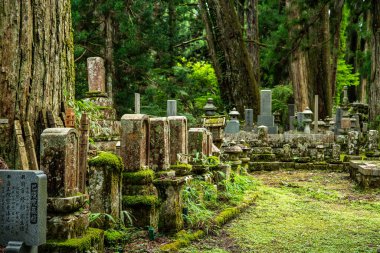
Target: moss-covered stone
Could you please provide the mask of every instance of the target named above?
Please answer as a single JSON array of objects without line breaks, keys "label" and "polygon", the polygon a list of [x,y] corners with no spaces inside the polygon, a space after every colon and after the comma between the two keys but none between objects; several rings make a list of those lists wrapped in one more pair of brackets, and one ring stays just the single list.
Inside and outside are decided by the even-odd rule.
[{"label": "moss-covered stone", "polygon": [[89,165],[91,166],[100,167],[104,167],[106,166],[113,169],[120,171],[123,169],[123,165],[121,157],[118,156],[114,154],[107,152],[101,152],[95,157],[89,160]]},{"label": "moss-covered stone", "polygon": [[157,196],[151,195],[144,195],[146,196],[140,195],[137,195],[133,196],[124,196],[122,201],[123,203],[123,207],[132,206],[154,206],[158,204],[158,200]]},{"label": "moss-covered stone", "polygon": [[177,252],[180,248],[188,245],[193,241],[201,238],[205,235],[204,231],[200,230],[197,231],[193,233],[186,232],[185,230],[182,230],[176,234],[176,239],[174,242],[161,246],[160,249],[163,252]]},{"label": "moss-covered stone", "polygon": [[47,243],[39,248],[43,252],[48,253],[52,252],[67,253],[75,253],[96,252],[100,252],[98,253],[104,252],[104,231],[99,229],[89,228],[84,235],[80,238],[76,238],[65,240],[48,240]]},{"label": "moss-covered stone", "polygon": [[124,172],[123,175],[123,185],[132,184],[138,185],[141,184],[148,184],[153,182],[154,176],[154,171],[149,169],[145,170],[141,170],[136,172]]},{"label": "moss-covered stone", "polygon": [[104,236],[105,244],[108,246],[110,246],[118,244],[123,242],[127,239],[129,235],[128,235],[127,231],[120,231],[112,229],[111,229],[104,231]]},{"label": "moss-covered stone", "polygon": [[181,175],[186,175],[190,174],[190,173],[192,169],[192,165],[184,163],[180,163],[180,164],[171,165],[170,168],[170,169],[175,171],[176,173],[176,175],[183,176]]}]

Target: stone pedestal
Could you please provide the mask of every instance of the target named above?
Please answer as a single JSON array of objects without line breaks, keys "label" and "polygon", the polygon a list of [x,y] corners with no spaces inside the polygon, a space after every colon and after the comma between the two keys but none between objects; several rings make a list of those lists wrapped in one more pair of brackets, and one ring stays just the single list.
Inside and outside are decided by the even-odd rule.
[{"label": "stone pedestal", "polygon": [[159,219],[158,228],[160,232],[168,233],[172,233],[180,231],[183,227],[183,218],[182,211],[183,205],[181,196],[181,192],[182,188],[185,183],[185,179],[182,177],[178,178],[173,178],[159,179],[154,181],[154,185],[155,185],[158,191],[159,200],[160,204],[159,211]]},{"label": "stone pedestal", "polygon": [[204,118],[203,123],[203,127],[207,129],[211,132],[214,145],[215,144],[219,149],[221,146],[224,135],[223,132],[223,129],[225,125],[225,117],[219,117],[215,116],[213,117],[208,117]]},{"label": "stone pedestal", "polygon": [[[89,182],[88,191],[90,198],[90,209],[92,213],[97,213],[108,214],[117,220],[121,218],[121,205],[122,183],[121,172],[123,168],[121,158],[111,153],[102,152],[97,156],[93,158],[89,161]],[[102,218],[100,221],[95,222],[97,227],[106,229],[115,224],[109,224],[107,220]]]}]

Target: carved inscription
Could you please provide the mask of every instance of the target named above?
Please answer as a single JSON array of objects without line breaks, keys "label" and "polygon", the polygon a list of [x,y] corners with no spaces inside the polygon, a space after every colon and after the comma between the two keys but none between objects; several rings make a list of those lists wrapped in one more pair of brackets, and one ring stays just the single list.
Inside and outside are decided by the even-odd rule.
[{"label": "carved inscription", "polygon": [[5,170],[0,172],[0,244],[6,244],[10,241],[21,241],[30,246],[37,246],[45,242],[46,236],[46,180],[46,176],[40,171],[29,171]]}]

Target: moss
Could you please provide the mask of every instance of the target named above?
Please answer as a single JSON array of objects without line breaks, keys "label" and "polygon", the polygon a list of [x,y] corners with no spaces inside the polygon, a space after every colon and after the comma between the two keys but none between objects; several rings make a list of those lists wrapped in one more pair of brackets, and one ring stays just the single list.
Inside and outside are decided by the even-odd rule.
[{"label": "moss", "polygon": [[112,229],[110,229],[104,232],[105,240],[106,245],[115,245],[129,239],[127,238],[131,236],[126,232],[128,231],[120,231]]},{"label": "moss", "polygon": [[164,245],[160,247],[160,250],[164,252],[177,252],[180,248],[185,246],[190,245],[191,241],[193,241],[201,238],[205,235],[204,231],[200,230],[198,230],[193,233],[186,232],[185,230],[182,230],[176,234],[176,239],[174,242]]},{"label": "moss", "polygon": [[122,202],[123,202],[123,206],[135,206],[142,205],[149,206],[153,206],[158,204],[158,199],[156,196],[152,195],[136,195],[134,196],[124,196]]},{"label": "moss", "polygon": [[184,163],[180,163],[178,164],[172,165],[171,164],[170,169],[175,171],[177,175],[182,176],[180,175],[185,175],[189,174],[192,170],[192,165]]},{"label": "moss", "polygon": [[89,160],[89,164],[90,166],[99,167],[110,167],[115,170],[120,171],[123,169],[123,165],[121,157],[118,156],[114,154],[107,152],[101,152],[100,154],[93,158]]},{"label": "moss", "polygon": [[133,184],[148,184],[153,182],[154,176],[154,172],[155,171],[147,169],[149,170],[142,170],[135,172],[124,172],[123,175],[123,181],[124,183]]},{"label": "moss", "polygon": [[220,226],[222,225],[234,217],[239,213],[240,213],[239,209],[236,207],[232,207],[234,208],[228,208],[223,211],[218,215],[217,216],[214,220],[216,225]]},{"label": "moss", "polygon": [[43,247],[44,250],[50,250],[59,249],[59,252],[66,252],[70,253],[75,252],[85,252],[89,251],[94,244],[103,244],[102,240],[103,238],[104,231],[99,229],[93,228],[89,228],[84,236],[80,238],[76,238],[65,240],[48,240],[46,244]]}]

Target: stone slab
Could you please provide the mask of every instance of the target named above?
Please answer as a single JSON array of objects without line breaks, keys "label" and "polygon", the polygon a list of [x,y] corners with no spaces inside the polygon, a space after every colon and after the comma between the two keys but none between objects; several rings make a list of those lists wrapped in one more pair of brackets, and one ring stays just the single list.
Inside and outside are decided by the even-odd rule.
[{"label": "stone slab", "polygon": [[257,122],[258,126],[264,125],[265,126],[274,126],[274,116],[270,115],[258,115],[258,120]]},{"label": "stone slab", "polygon": [[270,90],[261,90],[260,93],[260,115],[271,115],[272,113],[272,91]]},{"label": "stone slab", "polygon": [[231,120],[227,122],[224,132],[227,133],[231,134],[234,133],[238,133],[240,130],[240,125],[239,121],[235,120]]},{"label": "stone slab", "polygon": [[21,241],[30,246],[38,246],[46,242],[46,227],[47,179],[46,175],[41,171],[2,170],[0,170],[0,244],[6,245],[10,241]]}]

